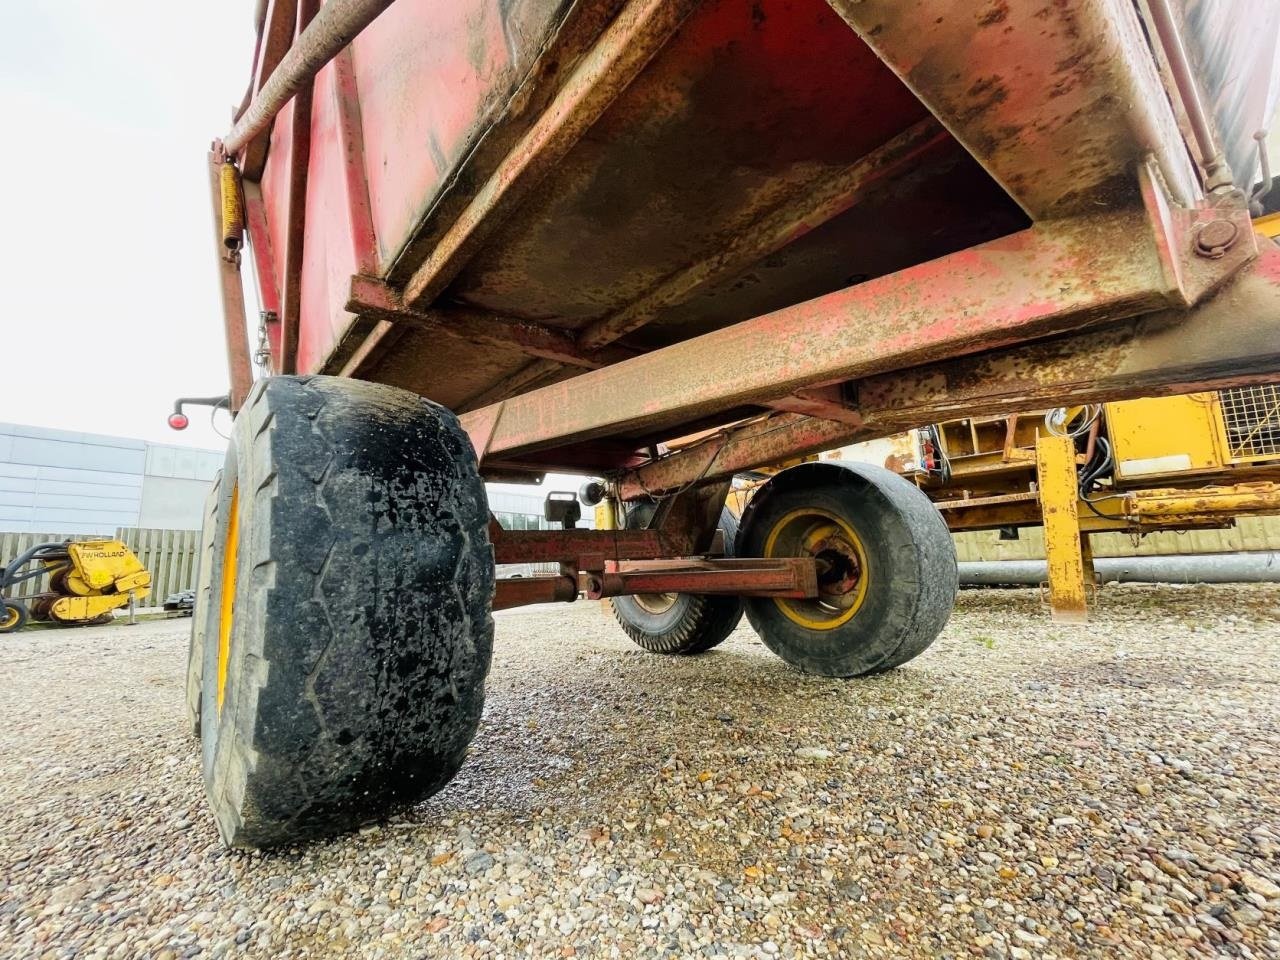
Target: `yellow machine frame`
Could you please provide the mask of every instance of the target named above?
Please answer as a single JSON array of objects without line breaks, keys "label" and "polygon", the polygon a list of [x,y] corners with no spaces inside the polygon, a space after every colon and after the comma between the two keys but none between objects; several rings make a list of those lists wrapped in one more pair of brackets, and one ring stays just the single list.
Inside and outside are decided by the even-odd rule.
[{"label": "yellow machine frame", "polygon": [[[894,466],[914,479],[936,503],[953,532],[1040,526],[1044,528],[1050,606],[1055,620],[1082,621],[1088,617],[1088,585],[1095,581],[1088,535],[1119,530],[1140,535],[1153,531],[1232,526],[1238,516],[1280,514],[1280,388],[1269,385],[1104,404],[1092,434],[1082,440],[1090,451],[1100,435],[1109,444],[1114,467],[1108,486],[1087,498],[1080,494],[1077,474],[1087,455],[1077,451],[1077,440],[1047,431],[1044,410],[1005,418],[973,418],[946,422],[896,438]],[[944,479],[920,465],[931,453],[947,463]]]}]

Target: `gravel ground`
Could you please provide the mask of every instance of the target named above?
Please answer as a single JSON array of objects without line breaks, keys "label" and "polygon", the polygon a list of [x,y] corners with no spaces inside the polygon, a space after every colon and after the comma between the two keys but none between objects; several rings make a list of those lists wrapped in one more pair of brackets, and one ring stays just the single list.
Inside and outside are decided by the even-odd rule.
[{"label": "gravel ground", "polygon": [[656,658],[634,648],[595,603],[502,614],[484,725],[464,771],[446,791],[402,817],[340,841],[267,856],[225,853],[202,804],[196,750],[180,723],[186,620],[3,637],[6,667],[0,683],[0,810],[0,955],[7,957],[878,956],[1075,957],[1280,956],[1280,587],[1128,588],[1106,589],[1093,625],[1051,625],[1032,591],[966,593],[942,639],[909,667],[871,680],[839,682],[797,675],[768,653],[745,626],[713,654],[691,659]]}]

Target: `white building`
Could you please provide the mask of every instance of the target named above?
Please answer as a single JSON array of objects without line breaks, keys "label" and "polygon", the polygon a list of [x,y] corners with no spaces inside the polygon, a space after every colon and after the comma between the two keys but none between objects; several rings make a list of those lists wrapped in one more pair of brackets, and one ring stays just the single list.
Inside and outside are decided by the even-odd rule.
[{"label": "white building", "polygon": [[204,499],[225,455],[220,451],[195,449],[94,434],[0,423],[0,530],[62,534],[112,534],[120,527],[199,529]]}]

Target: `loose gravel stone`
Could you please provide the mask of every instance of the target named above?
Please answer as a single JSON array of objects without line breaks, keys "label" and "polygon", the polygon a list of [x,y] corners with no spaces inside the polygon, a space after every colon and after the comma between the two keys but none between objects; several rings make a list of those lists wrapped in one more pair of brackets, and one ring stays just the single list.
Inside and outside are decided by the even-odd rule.
[{"label": "loose gravel stone", "polygon": [[0,956],[25,958],[402,957],[1062,957],[1280,957],[1280,587],[1107,587],[1092,623],[1080,628],[1050,623],[1034,591],[964,592],[948,630],[927,654],[889,675],[845,682],[802,676],[771,656],[745,625],[710,655],[667,659],[638,651],[596,603],[502,612],[484,722],[466,766],[447,790],[403,815],[336,841],[262,855],[223,851],[200,795],[198,747],[182,734],[181,705],[187,622],[30,632],[0,638],[7,666],[0,682],[0,809]]}]

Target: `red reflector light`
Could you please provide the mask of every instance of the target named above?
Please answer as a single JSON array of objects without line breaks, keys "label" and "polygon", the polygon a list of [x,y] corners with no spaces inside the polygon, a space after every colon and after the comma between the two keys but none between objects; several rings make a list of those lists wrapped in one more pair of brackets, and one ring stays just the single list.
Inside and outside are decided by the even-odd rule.
[{"label": "red reflector light", "polygon": [[168,417],[168,424],[171,429],[176,430],[183,430],[187,428],[189,424],[189,418],[184,414],[175,412]]}]

